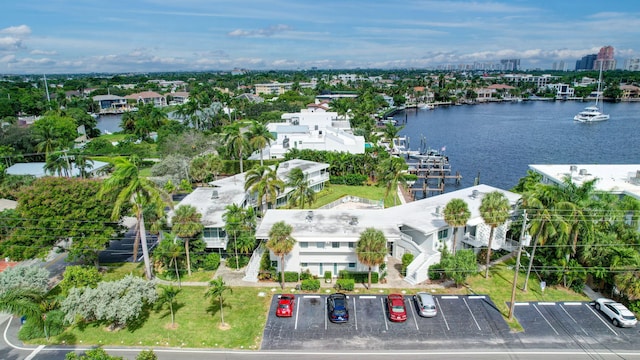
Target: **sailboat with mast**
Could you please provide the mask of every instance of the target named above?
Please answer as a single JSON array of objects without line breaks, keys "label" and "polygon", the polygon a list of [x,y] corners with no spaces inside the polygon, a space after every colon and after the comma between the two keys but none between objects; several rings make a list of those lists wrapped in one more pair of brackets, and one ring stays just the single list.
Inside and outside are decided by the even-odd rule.
[{"label": "sailboat with mast", "polygon": [[603,66],[603,61],[600,61],[600,69],[599,74],[598,85],[596,95],[595,104],[591,106],[586,107],[585,109],[574,116],[574,120],[579,122],[586,123],[604,121],[610,118],[609,114],[604,114],[602,104],[599,108],[598,104],[601,93],[602,72]]}]

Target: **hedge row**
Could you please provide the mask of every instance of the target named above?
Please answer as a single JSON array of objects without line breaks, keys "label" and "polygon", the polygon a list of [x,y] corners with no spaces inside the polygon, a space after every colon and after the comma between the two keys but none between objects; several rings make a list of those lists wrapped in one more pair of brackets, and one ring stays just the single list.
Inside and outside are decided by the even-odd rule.
[{"label": "hedge row", "polygon": [[339,290],[348,291],[353,291],[355,287],[355,283],[354,279],[338,279],[336,282],[335,289]]},{"label": "hedge row", "polygon": [[[296,272],[286,271],[285,270],[284,277],[284,281],[287,282],[298,282],[300,279],[300,274]],[[282,274],[283,273],[279,272],[278,271],[276,280],[280,281]]]},{"label": "hedge row", "polygon": [[355,186],[361,186],[365,185],[368,179],[367,175],[355,174],[349,174],[342,176],[330,176],[330,183],[335,184]]},{"label": "hedge row", "polygon": [[312,291],[316,291],[320,289],[320,280],[316,279],[306,279],[308,280],[303,280],[301,283],[301,290]]},{"label": "hedge row", "polygon": [[[368,283],[368,272],[350,272],[346,270],[339,271],[338,279],[352,279],[358,283]],[[376,272],[371,272],[371,283],[378,283],[379,279],[379,274]]]}]

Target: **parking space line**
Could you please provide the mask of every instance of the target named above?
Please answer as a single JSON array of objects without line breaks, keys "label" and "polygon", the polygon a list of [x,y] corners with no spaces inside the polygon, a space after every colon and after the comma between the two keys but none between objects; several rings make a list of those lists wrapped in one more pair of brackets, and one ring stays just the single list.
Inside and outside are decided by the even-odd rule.
[{"label": "parking space line", "polygon": [[327,303],[328,299],[325,299],[324,314],[324,318],[325,330],[327,330],[328,326],[328,307]]},{"label": "parking space line", "polygon": [[514,306],[526,306],[530,305],[529,302],[516,302],[515,301]]},{"label": "parking space line", "polygon": [[583,304],[580,302],[564,302],[563,304],[566,306],[580,306]]},{"label": "parking space line", "polygon": [[387,319],[386,312],[384,304],[384,298],[382,297],[379,299],[381,300],[381,304],[382,308],[383,318],[385,322],[385,327],[387,331],[388,329],[388,324]]},{"label": "parking space line", "polygon": [[602,318],[589,304],[585,304],[594,314],[608,329],[612,331],[612,333],[616,336],[618,336],[617,332],[612,329],[607,322],[605,322]]},{"label": "parking space line", "polygon": [[353,297],[353,313],[355,326],[355,330],[358,330],[357,319],[357,315],[356,304],[355,297]]},{"label": "parking space line", "polygon": [[485,296],[483,295],[471,295],[467,297],[470,299],[485,299]]},{"label": "parking space line", "polygon": [[539,302],[536,304],[540,305],[545,306],[554,306],[557,304],[554,302]]},{"label": "parking space line", "polygon": [[557,335],[559,335],[558,331],[556,330],[542,313],[534,303],[533,306],[536,310],[542,317],[545,321],[552,329],[555,333]]},{"label": "parking space line", "polygon": [[306,295],[302,297],[306,299],[308,298],[309,299],[320,298],[320,296],[318,295]]},{"label": "parking space line", "polygon": [[359,298],[364,299],[375,299],[376,297],[377,296],[364,295],[363,296],[359,296]]},{"label": "parking space line", "polygon": [[452,296],[448,295],[449,296],[441,296],[442,299],[457,299],[460,297],[456,296]]},{"label": "parking space line", "polygon": [[414,301],[410,298],[407,300],[404,301],[408,301],[409,305],[408,305],[411,309],[412,314],[414,319],[415,327],[416,325],[416,330],[419,330],[419,327],[417,322],[417,318],[413,302]]},{"label": "parking space line", "polygon": [[295,304],[296,306],[296,317],[294,325],[294,330],[297,330],[297,327],[299,315],[299,309],[302,304],[302,301],[297,301],[299,303]]},{"label": "parking space line", "polygon": [[588,334],[586,330],[581,326],[580,327],[578,323],[569,313],[562,305],[563,304],[559,304],[560,307],[566,314],[574,323],[578,324],[578,325],[584,334],[588,336]]},{"label": "parking space line", "polygon": [[437,297],[435,297],[435,299],[439,309],[448,331],[450,331],[450,329],[442,308],[441,305],[440,305]]},{"label": "parking space line", "polygon": [[475,317],[466,300],[466,298],[463,298],[463,300],[473,319],[476,325],[481,332],[482,330],[477,321]]}]

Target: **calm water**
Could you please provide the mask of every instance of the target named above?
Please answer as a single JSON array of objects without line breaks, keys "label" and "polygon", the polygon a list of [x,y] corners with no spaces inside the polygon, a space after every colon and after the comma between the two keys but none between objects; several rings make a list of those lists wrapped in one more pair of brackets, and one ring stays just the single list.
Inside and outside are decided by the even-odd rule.
[{"label": "calm water", "polygon": [[[441,107],[434,110],[410,109],[393,117],[400,122],[407,121],[399,135],[410,137],[410,146],[414,151],[419,149],[421,136],[425,137],[428,146],[435,149],[446,148],[445,154],[449,156],[453,172],[459,171],[463,178],[461,187],[471,186],[479,171],[482,183],[509,190],[525,175],[529,164],[607,164],[640,163],[640,103],[605,104],[605,112],[611,114],[611,119],[600,123],[586,124],[573,122],[573,116],[591,103],[570,101],[566,102],[529,101],[520,103],[497,103],[469,106],[459,106]],[[97,127],[102,131],[119,132],[120,115],[99,117]],[[447,182],[446,191],[454,190],[455,186]]]},{"label": "calm water", "polygon": [[[605,113],[610,113],[611,119],[600,123],[585,124],[573,122],[573,116],[590,103],[582,102],[565,102],[529,101],[520,103],[498,103],[468,106],[441,107],[434,110],[409,109],[405,112],[394,115],[394,119],[406,123],[400,132],[400,136],[410,136],[410,148],[418,151],[421,135],[425,137],[428,146],[435,149],[445,147],[454,173],[458,170],[463,177],[461,187],[472,186],[479,171],[481,183],[509,190],[525,175],[529,164],[611,164],[640,163],[640,103],[605,104]],[[446,191],[454,190],[456,186],[447,184]]]}]

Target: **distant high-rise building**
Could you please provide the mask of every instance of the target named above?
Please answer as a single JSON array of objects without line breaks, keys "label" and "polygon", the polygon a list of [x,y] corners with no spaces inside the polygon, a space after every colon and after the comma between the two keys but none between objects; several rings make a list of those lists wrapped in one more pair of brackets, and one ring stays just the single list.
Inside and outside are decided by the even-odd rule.
[{"label": "distant high-rise building", "polygon": [[582,57],[580,60],[576,61],[576,65],[575,69],[576,71],[583,70],[592,70],[594,67],[594,63],[597,58],[597,54],[592,54]]},{"label": "distant high-rise building", "polygon": [[606,46],[602,47],[597,55],[597,59],[594,63],[593,70],[599,70],[602,62],[602,70],[606,71],[607,70],[616,70],[616,61],[614,57],[614,48],[611,46]]},{"label": "distant high-rise building", "polygon": [[631,71],[640,71],[640,58],[630,58],[625,60],[624,66],[624,70]]},{"label": "distant high-rise building", "polygon": [[559,71],[567,71],[566,66],[564,61],[561,61],[557,62],[553,62],[552,66],[552,70]]},{"label": "distant high-rise building", "polygon": [[500,60],[501,70],[510,71],[516,71],[519,69],[520,65],[520,59],[504,59]]}]

